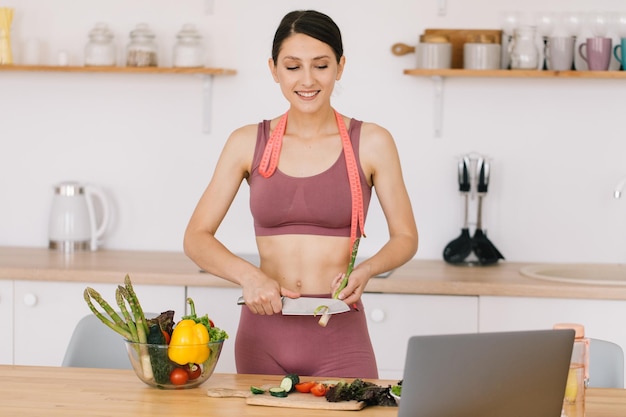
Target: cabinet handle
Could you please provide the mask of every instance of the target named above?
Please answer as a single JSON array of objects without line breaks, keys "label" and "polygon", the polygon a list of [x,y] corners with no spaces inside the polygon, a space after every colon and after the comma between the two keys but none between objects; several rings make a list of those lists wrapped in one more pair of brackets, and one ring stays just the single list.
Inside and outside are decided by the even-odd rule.
[{"label": "cabinet handle", "polygon": [[28,293],[24,295],[24,299],[23,300],[25,305],[29,307],[33,307],[34,306],[37,304],[38,300],[36,295],[31,293]]},{"label": "cabinet handle", "polygon": [[376,308],[371,311],[370,317],[373,322],[375,322],[379,323],[384,321],[386,317],[385,311],[379,308]]}]

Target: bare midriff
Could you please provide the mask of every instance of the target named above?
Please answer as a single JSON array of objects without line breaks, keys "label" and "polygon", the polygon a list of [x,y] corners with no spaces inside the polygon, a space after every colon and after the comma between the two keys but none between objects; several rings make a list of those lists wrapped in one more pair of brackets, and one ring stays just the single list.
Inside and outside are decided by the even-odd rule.
[{"label": "bare midriff", "polygon": [[349,243],[350,237],[341,237],[310,235],[299,235],[289,234],[257,237],[257,243],[261,262],[260,267],[268,276],[278,281],[281,286],[304,295],[309,294],[331,294],[331,282],[339,273],[344,273],[350,257]]}]

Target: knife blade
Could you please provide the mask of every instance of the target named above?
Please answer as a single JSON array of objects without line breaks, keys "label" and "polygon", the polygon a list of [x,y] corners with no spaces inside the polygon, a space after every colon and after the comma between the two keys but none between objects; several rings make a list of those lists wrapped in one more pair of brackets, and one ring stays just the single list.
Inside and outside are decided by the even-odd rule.
[{"label": "knife blade", "polygon": [[[282,315],[320,315],[325,311],[319,311],[319,307],[324,306],[328,307],[327,314],[336,314],[346,312],[350,310],[350,308],[346,303],[341,300],[330,298],[306,297],[294,298],[282,297]],[[237,305],[244,305],[245,302],[242,295],[237,301]]]}]

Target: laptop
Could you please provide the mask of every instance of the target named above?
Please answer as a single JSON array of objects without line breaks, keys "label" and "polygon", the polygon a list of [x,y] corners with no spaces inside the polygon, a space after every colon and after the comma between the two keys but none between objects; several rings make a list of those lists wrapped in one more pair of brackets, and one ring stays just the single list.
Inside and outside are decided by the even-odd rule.
[{"label": "laptop", "polygon": [[398,417],[559,417],[561,413],[574,340],[574,329],[560,329],[447,335],[414,336],[409,339],[402,386],[402,393]]}]

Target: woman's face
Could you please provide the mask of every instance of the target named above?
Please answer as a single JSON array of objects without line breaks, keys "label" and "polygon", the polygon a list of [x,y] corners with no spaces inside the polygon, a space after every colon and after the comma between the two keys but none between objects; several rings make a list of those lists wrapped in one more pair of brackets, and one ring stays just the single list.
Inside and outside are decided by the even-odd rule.
[{"label": "woman's face", "polygon": [[312,37],[302,34],[294,34],[284,41],[280,50],[276,65],[270,57],[269,64],[274,80],[279,83],[283,94],[290,103],[292,107],[304,112],[313,112],[330,103],[330,98],[336,81],[340,79],[345,61],[343,56],[338,64],[332,48],[328,45]]}]

